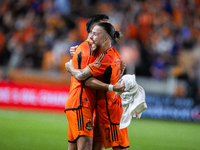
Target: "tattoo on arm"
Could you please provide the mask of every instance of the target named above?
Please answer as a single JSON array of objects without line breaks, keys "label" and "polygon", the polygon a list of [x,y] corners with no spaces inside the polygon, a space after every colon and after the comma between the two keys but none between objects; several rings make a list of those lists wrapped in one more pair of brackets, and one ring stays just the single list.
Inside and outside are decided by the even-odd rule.
[{"label": "tattoo on arm", "polygon": [[92,76],[92,75],[88,68],[87,67],[83,69],[76,69],[71,65],[70,64],[69,71],[72,75],[73,76],[78,80],[82,80],[81,81],[86,79]]}]

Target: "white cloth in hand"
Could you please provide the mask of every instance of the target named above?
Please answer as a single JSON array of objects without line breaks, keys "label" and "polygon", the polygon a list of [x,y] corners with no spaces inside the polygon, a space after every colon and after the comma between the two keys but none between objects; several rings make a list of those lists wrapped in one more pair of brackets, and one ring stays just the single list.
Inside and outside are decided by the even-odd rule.
[{"label": "white cloth in hand", "polygon": [[126,127],[128,127],[131,122],[132,117],[137,117],[138,120],[141,116],[143,111],[147,109],[147,105],[145,101],[145,92],[143,88],[139,85],[137,83],[135,79],[135,75],[131,75],[127,74],[122,77],[123,80],[122,80],[121,84],[125,84],[125,92],[121,93],[117,92],[116,95],[120,95],[123,109],[123,112],[122,117],[120,123],[120,129],[122,129]]}]

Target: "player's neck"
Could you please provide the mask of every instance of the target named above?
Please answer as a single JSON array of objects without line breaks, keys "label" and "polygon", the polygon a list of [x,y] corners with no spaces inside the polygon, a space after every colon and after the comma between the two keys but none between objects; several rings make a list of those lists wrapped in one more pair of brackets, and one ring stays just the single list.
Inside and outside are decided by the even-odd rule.
[{"label": "player's neck", "polygon": [[101,53],[107,51],[111,46],[111,42],[108,42],[104,44],[100,47],[99,52]]}]

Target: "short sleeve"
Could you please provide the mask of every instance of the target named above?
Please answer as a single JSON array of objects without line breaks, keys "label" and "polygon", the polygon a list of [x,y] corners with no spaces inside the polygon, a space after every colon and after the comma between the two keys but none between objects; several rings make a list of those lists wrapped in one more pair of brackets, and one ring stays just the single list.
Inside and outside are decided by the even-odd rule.
[{"label": "short sleeve", "polygon": [[75,52],[74,56],[72,60],[73,67],[77,69],[82,69],[86,67],[92,60],[94,61],[94,59],[93,59],[91,53],[90,55],[91,51],[90,53],[91,50],[89,46],[89,43],[85,41],[86,42],[81,43],[81,44],[77,49]]},{"label": "short sleeve", "polygon": [[87,66],[87,67],[93,76],[94,77],[98,76],[103,75],[106,69],[107,68],[111,65],[112,61],[113,60],[111,56],[106,53],[102,53],[104,54],[100,54],[94,62],[88,65]]}]

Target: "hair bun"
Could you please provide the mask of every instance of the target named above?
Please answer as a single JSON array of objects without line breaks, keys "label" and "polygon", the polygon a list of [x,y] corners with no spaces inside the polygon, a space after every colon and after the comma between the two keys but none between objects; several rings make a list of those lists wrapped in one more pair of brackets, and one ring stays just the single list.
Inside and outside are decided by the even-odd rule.
[{"label": "hair bun", "polygon": [[119,39],[120,39],[122,35],[120,31],[118,30],[116,30],[114,34],[114,41],[118,43],[119,43]]},{"label": "hair bun", "polygon": [[120,33],[117,31],[115,31],[114,36],[114,38],[119,38],[120,37]]}]

